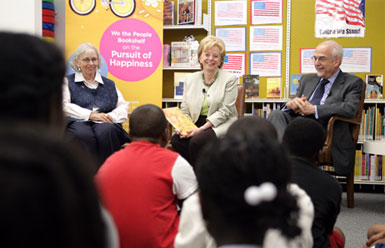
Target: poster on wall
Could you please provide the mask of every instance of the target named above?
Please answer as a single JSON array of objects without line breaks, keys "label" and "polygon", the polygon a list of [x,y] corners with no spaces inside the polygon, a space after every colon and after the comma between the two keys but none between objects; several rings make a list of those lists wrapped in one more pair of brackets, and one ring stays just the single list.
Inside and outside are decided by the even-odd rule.
[{"label": "poster on wall", "polygon": [[216,28],[215,31],[215,36],[223,40],[225,44],[227,53],[228,52],[239,51],[246,51],[246,27],[241,27],[237,28]]},{"label": "poster on wall", "polygon": [[162,93],[162,68],[161,64],[162,56],[163,18],[163,0],[157,0],[146,6],[145,1],[125,0],[118,1],[98,0],[89,1],[66,1],[65,37],[66,57],[69,61],[77,47],[84,42],[90,42],[98,48],[101,56],[101,67],[100,71],[102,75],[114,81],[126,100],[130,102],[130,112],[136,107],[145,103],[152,103],[161,107]]},{"label": "poster on wall", "polygon": [[[344,52],[342,63],[340,67],[342,71],[351,73],[362,72],[371,72],[372,68],[372,63],[371,65],[372,57],[372,47],[347,47],[343,48]],[[300,49],[300,73],[316,73],[316,70],[312,58],[316,49]]]},{"label": "poster on wall", "polygon": [[282,13],[283,5],[282,0],[251,0],[250,5],[251,3],[250,12],[251,25],[260,24],[282,24]]},{"label": "poster on wall", "polygon": [[315,5],[315,37],[318,38],[345,37],[365,37],[365,0],[316,0]]},{"label": "poster on wall", "polygon": [[245,74],[245,70],[246,58],[245,53],[227,53],[224,60],[224,65],[223,63],[222,69],[232,73],[238,76],[239,77],[243,76]]},{"label": "poster on wall", "polygon": [[215,26],[234,25],[246,25],[247,23],[247,6],[246,1],[242,0],[244,1],[215,1],[215,17],[214,15]]},{"label": "poster on wall", "polygon": [[259,74],[260,77],[266,77],[268,76],[279,77],[282,75],[281,74],[282,52],[273,52],[271,53],[250,53],[250,61],[249,65],[250,69],[250,74]]},{"label": "poster on wall", "polygon": [[276,50],[282,50],[282,45],[283,33],[282,26],[251,26],[250,29],[250,38],[249,42],[250,46],[250,51]]}]

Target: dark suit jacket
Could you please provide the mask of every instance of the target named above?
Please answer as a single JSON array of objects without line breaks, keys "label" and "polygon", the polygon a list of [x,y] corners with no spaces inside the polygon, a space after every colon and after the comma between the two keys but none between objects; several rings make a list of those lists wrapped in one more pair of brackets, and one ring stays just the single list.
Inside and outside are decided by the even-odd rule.
[{"label": "dark suit jacket", "polygon": [[[318,115],[318,119],[325,128],[330,117],[337,115],[348,118],[352,118],[356,116],[360,104],[361,92],[363,82],[361,78],[340,71],[336,79],[324,104],[317,106]],[[334,126],[333,134],[332,155],[336,173],[340,175],[346,175],[353,170],[355,158],[355,148],[351,136],[348,123],[336,122]],[[310,75],[306,75],[301,78],[299,86],[296,93],[297,98],[303,95],[309,99],[320,79],[317,75],[312,74]]]},{"label": "dark suit jacket", "polygon": [[332,233],[335,224],[340,210],[342,189],[340,184],[331,176],[306,160],[299,158],[291,157],[290,161],[292,168],[292,182],[296,184],[306,192],[310,197],[314,206],[314,219],[312,227],[312,234],[314,241],[313,248],[325,248],[329,247],[329,243],[328,234]]}]

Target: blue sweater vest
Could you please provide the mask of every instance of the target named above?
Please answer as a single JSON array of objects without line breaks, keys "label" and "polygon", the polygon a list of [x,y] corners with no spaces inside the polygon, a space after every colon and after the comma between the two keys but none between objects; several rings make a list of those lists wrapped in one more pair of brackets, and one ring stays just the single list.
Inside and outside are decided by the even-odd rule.
[{"label": "blue sweater vest", "polygon": [[116,108],[118,98],[114,82],[102,76],[104,84],[99,84],[96,89],[91,89],[86,86],[83,82],[74,82],[75,74],[72,74],[68,76],[67,75],[71,97],[71,102],[79,106],[87,109],[92,110],[95,104],[99,108],[99,112],[106,113],[111,111]]}]

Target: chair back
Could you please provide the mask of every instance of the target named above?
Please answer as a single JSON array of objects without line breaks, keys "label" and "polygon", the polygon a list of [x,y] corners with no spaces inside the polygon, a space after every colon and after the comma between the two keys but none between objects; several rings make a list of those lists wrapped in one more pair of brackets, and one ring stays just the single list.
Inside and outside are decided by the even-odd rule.
[{"label": "chair back", "polygon": [[244,115],[245,107],[245,89],[243,84],[237,84],[238,93],[235,105],[238,113],[238,117],[242,117]]},{"label": "chair back", "polygon": [[354,146],[356,146],[358,139],[362,118],[362,114],[365,97],[366,88],[366,84],[364,81],[363,84],[361,94],[360,104],[355,117],[353,118],[346,118],[338,116],[334,116],[329,119],[326,132],[326,139],[323,148],[318,156],[320,165],[324,165],[327,164],[331,165],[333,160],[332,157],[332,151],[331,153],[333,135],[334,121],[341,121],[349,123],[351,133]]},{"label": "chair back", "polygon": [[352,136],[354,145],[358,144],[357,143],[360,130],[360,126],[362,121],[362,113],[364,104],[366,89],[366,84],[364,81],[362,89],[361,94],[360,106],[357,112],[356,119],[361,123],[358,125],[350,125],[350,129]]}]

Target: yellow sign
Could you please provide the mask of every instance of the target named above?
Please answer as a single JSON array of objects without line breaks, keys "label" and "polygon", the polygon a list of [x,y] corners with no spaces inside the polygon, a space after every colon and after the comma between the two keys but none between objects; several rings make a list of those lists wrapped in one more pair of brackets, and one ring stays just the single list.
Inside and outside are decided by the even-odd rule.
[{"label": "yellow sign", "polygon": [[130,102],[130,113],[136,106],[151,103],[161,107],[162,93],[162,64],[163,30],[163,0],[71,0],[66,2],[66,17],[65,34],[66,58],[69,60],[75,50],[81,43],[90,42],[98,48],[102,57],[100,73],[104,76],[114,81],[126,100]]}]

